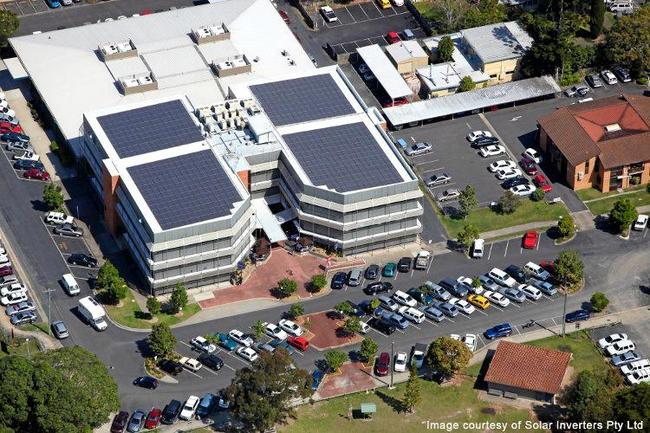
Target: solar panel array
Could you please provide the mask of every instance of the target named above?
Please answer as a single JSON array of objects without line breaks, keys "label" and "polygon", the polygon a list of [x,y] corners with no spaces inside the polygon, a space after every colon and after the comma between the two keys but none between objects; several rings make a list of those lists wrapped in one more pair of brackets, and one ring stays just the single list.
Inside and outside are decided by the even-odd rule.
[{"label": "solar panel array", "polygon": [[325,186],[330,189],[340,192],[346,192],[403,182],[402,178],[365,125],[361,122],[285,135],[284,139],[314,186]]},{"label": "solar panel array", "polygon": [[229,215],[234,202],[240,201],[241,197],[210,149],[128,168],[128,172],[162,229],[166,230]]},{"label": "solar panel array", "polygon": [[189,114],[180,100],[176,100],[98,117],[97,119],[118,155],[123,158],[169,148],[202,140],[203,138],[198,127],[192,120]]},{"label": "solar panel array", "polygon": [[251,90],[266,112],[268,116],[275,125],[280,126],[355,113],[354,109],[334,80],[329,74],[324,74],[250,86]]}]

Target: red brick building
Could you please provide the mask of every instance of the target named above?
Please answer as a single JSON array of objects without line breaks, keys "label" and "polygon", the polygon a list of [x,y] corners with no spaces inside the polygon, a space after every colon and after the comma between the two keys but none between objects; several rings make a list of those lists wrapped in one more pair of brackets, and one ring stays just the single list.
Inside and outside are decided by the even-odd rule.
[{"label": "red brick building", "polygon": [[650,98],[638,95],[623,94],[586,103],[566,106],[538,119],[539,137],[539,144],[548,162],[552,165],[570,187],[576,190],[593,187],[603,192],[650,182]]}]

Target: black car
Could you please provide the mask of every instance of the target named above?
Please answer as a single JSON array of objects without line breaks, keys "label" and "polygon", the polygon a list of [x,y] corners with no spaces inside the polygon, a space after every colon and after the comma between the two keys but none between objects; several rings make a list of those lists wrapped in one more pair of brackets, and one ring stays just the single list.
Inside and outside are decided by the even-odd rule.
[{"label": "black car", "polygon": [[586,320],[590,318],[590,313],[584,309],[580,309],[566,314],[565,319],[565,323],[570,323],[578,321],[582,321]]},{"label": "black car", "polygon": [[222,359],[216,355],[203,352],[198,356],[198,360],[204,365],[216,371],[220,370],[223,367],[224,363]]},{"label": "black car", "polygon": [[344,286],[347,280],[347,274],[344,272],[337,272],[333,277],[331,281],[331,288],[334,289],[343,289]]},{"label": "black car", "polygon": [[399,261],[397,267],[399,272],[408,272],[411,270],[412,264],[413,259],[410,257],[401,257]]},{"label": "black car", "polygon": [[163,371],[173,376],[177,375],[183,371],[182,365],[175,361],[171,360],[163,359],[158,363],[158,367]]},{"label": "black car", "polygon": [[519,176],[506,180],[500,184],[505,189],[509,189],[514,187],[520,185],[528,184],[529,182],[527,179],[522,176]]},{"label": "black car", "polygon": [[612,71],[619,81],[626,83],[631,81],[631,76],[628,70],[622,67],[616,67],[612,68]]},{"label": "black car", "polygon": [[367,322],[369,326],[381,332],[386,335],[390,335],[394,333],[396,329],[396,327],[390,323],[383,319],[378,318],[374,318]]},{"label": "black car", "polygon": [[143,388],[155,390],[158,386],[158,380],[153,377],[149,376],[142,376],[137,378],[133,381],[134,386],[135,385]]},{"label": "black car", "polygon": [[389,282],[375,282],[371,283],[363,289],[364,293],[370,295],[374,295],[380,293],[388,292],[393,290],[393,285]]},{"label": "black car", "polygon": [[378,278],[380,271],[380,267],[375,264],[371,264],[365,271],[364,275],[366,279],[371,280]]},{"label": "black car", "polygon": [[115,417],[111,425],[111,433],[123,433],[125,429],[128,422],[129,417],[129,413],[125,411],[120,411]]},{"label": "black car", "polygon": [[19,141],[22,142],[27,143],[30,141],[30,137],[26,135],[18,133],[12,132],[8,132],[1,135],[0,138],[3,142],[15,142]]},{"label": "black car", "polygon": [[181,410],[182,406],[181,402],[177,400],[171,400],[169,404],[167,404],[163,410],[161,418],[161,422],[164,424],[174,424],[178,420],[178,416]]},{"label": "black car", "polygon": [[16,160],[13,164],[14,169],[21,170],[28,170],[34,168],[36,168],[40,170],[44,170],[45,168],[42,162],[38,161],[24,160]]},{"label": "black car", "polygon": [[465,284],[451,278],[445,278],[439,282],[439,285],[456,297],[461,298],[465,296],[469,293],[471,288]]},{"label": "black car", "polygon": [[97,267],[97,261],[94,257],[84,254],[79,253],[75,253],[70,255],[67,260],[70,264],[89,267],[89,268]]},{"label": "black car", "polygon": [[472,148],[479,148],[491,145],[499,144],[499,139],[495,137],[482,136],[474,141],[471,145]]},{"label": "black car", "polygon": [[526,276],[523,270],[519,267],[515,265],[510,265],[503,270],[518,282],[521,283],[525,283],[526,281]]}]

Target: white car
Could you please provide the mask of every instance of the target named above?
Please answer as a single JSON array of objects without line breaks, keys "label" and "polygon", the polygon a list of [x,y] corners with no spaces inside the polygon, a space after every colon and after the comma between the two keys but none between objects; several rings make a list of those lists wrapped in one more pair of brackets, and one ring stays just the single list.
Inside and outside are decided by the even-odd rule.
[{"label": "white car", "polygon": [[298,337],[302,335],[303,335],[304,331],[301,327],[292,321],[287,319],[281,319],[279,322],[279,326],[285,331],[289,334]]},{"label": "white car", "polygon": [[522,174],[521,170],[517,168],[511,169],[507,168],[509,169],[498,170],[496,173],[496,177],[500,180],[504,180],[514,178],[522,175]]},{"label": "white car", "polygon": [[408,307],[416,307],[417,305],[417,301],[412,297],[406,293],[400,290],[398,290],[393,293],[392,298],[398,303]]},{"label": "white car", "polygon": [[3,305],[11,305],[19,303],[25,301],[29,300],[28,299],[26,292],[15,292],[7,295],[1,298],[0,301]]},{"label": "white car", "polygon": [[180,364],[184,367],[191,371],[195,372],[201,369],[202,368],[202,364],[196,359],[187,357],[181,357],[179,361]]},{"label": "white car", "polygon": [[511,188],[510,187],[510,192],[517,196],[528,196],[532,194],[537,188],[533,185],[529,183],[528,184],[518,185]]},{"label": "white car", "polygon": [[0,254],[0,264],[10,263],[9,262],[9,257],[5,254]]},{"label": "white car", "polygon": [[492,302],[493,303],[498,305],[502,307],[506,307],[510,304],[510,300],[500,293],[491,291],[484,291],[482,295]]},{"label": "white car", "polygon": [[20,153],[14,154],[13,159],[16,160],[37,161],[40,159],[39,155],[31,151],[25,151]]},{"label": "white car", "polygon": [[366,322],[360,321],[361,334],[367,334],[370,329],[370,327]]},{"label": "white car", "polygon": [[272,323],[265,323],[265,332],[268,336],[281,340],[285,340],[288,338],[288,334],[277,325]]},{"label": "white car", "polygon": [[480,149],[480,153],[482,157],[486,158],[492,156],[496,156],[505,153],[505,149],[504,146],[500,145],[490,145],[483,147]]},{"label": "white car", "polygon": [[330,6],[323,6],[320,8],[320,12],[328,23],[337,22],[338,18],[335,14],[333,10]]},{"label": "white car", "polygon": [[517,167],[516,163],[514,161],[510,160],[497,160],[490,164],[488,168],[490,172],[496,172],[500,170],[512,169],[516,169]]},{"label": "white car", "polygon": [[604,70],[601,72],[601,76],[606,83],[610,85],[616,84],[619,82],[618,81],[615,75],[609,70]]},{"label": "white car", "polygon": [[524,265],[524,272],[535,277],[544,281],[548,280],[551,276],[551,274],[540,266],[533,262],[529,262]]},{"label": "white car", "polygon": [[406,371],[407,362],[408,358],[406,353],[404,352],[399,352],[395,355],[394,364],[394,371],[397,372],[402,372]]},{"label": "white car", "polygon": [[509,275],[501,269],[495,267],[488,272],[487,276],[492,279],[499,284],[503,286],[510,287],[514,287],[517,282]]},{"label": "white car", "polygon": [[640,359],[642,360],[635,361],[621,367],[621,371],[623,375],[628,375],[638,371],[650,368],[650,360],[646,359]]},{"label": "white car", "polygon": [[630,340],[622,340],[615,343],[609,346],[605,349],[605,353],[609,356],[619,355],[628,351],[636,350],[635,344]]},{"label": "white car", "polygon": [[532,148],[527,148],[523,153],[522,155],[531,160],[537,164],[540,164],[542,161],[542,157],[540,153],[534,149]]},{"label": "white car", "polygon": [[458,282],[466,284],[469,287],[471,287],[471,292],[477,294],[481,294],[483,290],[482,286],[476,287],[473,286],[473,279],[465,276],[461,276],[457,278]]},{"label": "white car", "polygon": [[68,216],[62,212],[58,212],[52,211],[53,212],[48,212],[45,218],[45,222],[51,224],[60,225],[68,223],[69,224],[73,224],[75,219],[71,216]]},{"label": "white car", "polygon": [[633,226],[633,229],[636,230],[643,231],[646,227],[648,223],[648,215],[644,214],[639,214]]},{"label": "white car", "polygon": [[463,336],[456,334],[450,334],[450,338],[465,343],[469,350],[473,352],[476,350],[477,346],[477,342],[478,340],[476,335],[474,334],[466,334]]},{"label": "white car", "polygon": [[650,382],[650,368],[645,368],[647,369],[637,371],[633,373],[626,376],[626,381],[632,385],[643,383]]},{"label": "white car", "polygon": [[628,338],[627,334],[623,333],[616,333],[600,339],[598,342],[599,348],[604,349],[615,343],[619,341],[627,340]]},{"label": "white car", "polygon": [[231,338],[238,343],[246,347],[249,347],[253,345],[253,339],[249,336],[246,335],[242,332],[236,329],[232,329],[228,334],[230,338]]},{"label": "white car", "polygon": [[210,353],[215,352],[217,348],[216,345],[210,343],[202,336],[198,336],[196,337],[190,341],[190,345],[195,348],[201,351],[206,351],[204,352]]},{"label": "white car", "polygon": [[492,136],[491,132],[487,131],[476,130],[469,133],[467,137],[467,140],[472,143],[478,139],[484,137],[492,137]]},{"label": "white car", "polygon": [[542,296],[542,294],[540,290],[531,285],[527,284],[523,284],[519,285],[518,289],[522,291],[527,298],[534,301],[539,300]]},{"label": "white car", "polygon": [[27,288],[22,284],[18,283],[15,283],[8,286],[3,287],[0,291],[0,295],[3,296],[7,296],[12,293],[25,293],[27,292]]},{"label": "white car", "polygon": [[465,314],[470,315],[475,311],[475,307],[465,300],[453,297],[451,297],[447,302],[455,306],[461,311]]},{"label": "white car", "polygon": [[191,420],[194,416],[197,408],[199,404],[199,397],[192,395],[190,395],[184,405],[178,417],[183,420]]},{"label": "white car", "polygon": [[241,348],[237,349],[237,354],[243,358],[253,363],[256,359],[257,361],[258,356],[257,352],[253,349],[249,347],[239,347]]}]

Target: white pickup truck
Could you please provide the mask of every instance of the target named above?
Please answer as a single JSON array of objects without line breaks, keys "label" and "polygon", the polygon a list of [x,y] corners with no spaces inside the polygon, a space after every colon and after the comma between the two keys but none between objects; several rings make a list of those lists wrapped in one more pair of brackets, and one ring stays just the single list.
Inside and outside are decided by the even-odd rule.
[{"label": "white pickup truck", "polygon": [[432,257],[430,252],[425,250],[421,250],[417,255],[415,259],[415,263],[414,268],[420,270],[426,270],[429,265],[430,261]]},{"label": "white pickup truck", "polygon": [[49,224],[61,225],[66,223],[73,224],[74,220],[73,216],[68,216],[62,212],[48,212],[45,218],[45,222]]}]

